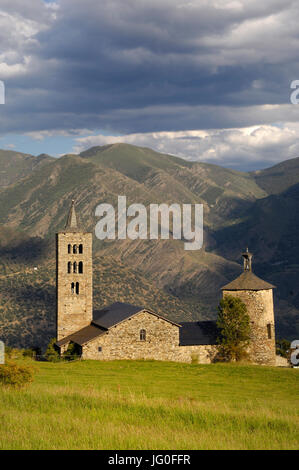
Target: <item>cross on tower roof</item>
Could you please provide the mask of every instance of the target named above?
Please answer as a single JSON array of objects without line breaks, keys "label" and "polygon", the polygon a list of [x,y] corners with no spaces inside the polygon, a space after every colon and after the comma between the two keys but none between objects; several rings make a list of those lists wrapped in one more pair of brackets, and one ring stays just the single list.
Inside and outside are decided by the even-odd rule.
[{"label": "cross on tower roof", "polygon": [[234,280],[220,289],[225,290],[264,290],[271,289],[275,288],[275,286],[261,279],[255,275],[252,271],[252,260],[253,254],[249,252],[248,247],[242,255],[244,262],[244,272]]},{"label": "cross on tower roof", "polygon": [[253,254],[249,252],[248,247],[246,248],[246,252],[242,253],[242,256],[244,260],[244,271],[252,271],[252,260]]}]

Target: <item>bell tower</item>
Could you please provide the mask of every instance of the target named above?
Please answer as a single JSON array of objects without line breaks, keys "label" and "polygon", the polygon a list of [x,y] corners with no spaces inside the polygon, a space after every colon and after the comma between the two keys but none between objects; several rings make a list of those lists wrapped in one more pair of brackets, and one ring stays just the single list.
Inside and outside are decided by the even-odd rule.
[{"label": "bell tower", "polygon": [[84,231],[79,222],[75,208],[75,202],[73,199],[65,228],[56,234],[56,319],[57,341],[88,325],[92,320],[92,233]]}]

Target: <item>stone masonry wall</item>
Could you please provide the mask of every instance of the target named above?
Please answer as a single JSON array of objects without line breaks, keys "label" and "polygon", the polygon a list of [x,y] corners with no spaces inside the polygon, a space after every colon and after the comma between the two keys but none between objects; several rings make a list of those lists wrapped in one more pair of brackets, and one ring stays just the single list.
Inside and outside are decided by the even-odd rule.
[{"label": "stone masonry wall", "polygon": [[[126,320],[112,328],[107,332],[83,346],[82,358],[87,359],[106,360],[121,359],[148,359],[163,360],[183,362],[191,362],[193,358],[201,363],[210,363],[216,352],[214,346],[179,346],[179,327],[145,311],[143,311]],[[140,329],[146,330],[146,341],[140,341]]]},{"label": "stone masonry wall", "polygon": [[[57,234],[56,243],[56,256],[57,260],[56,271],[57,297],[57,339],[59,340],[89,324],[92,320],[92,233],[81,233],[64,232]],[[68,262],[72,263],[77,262],[77,266],[80,261],[83,261],[83,271],[80,275],[77,268],[77,273],[73,273],[73,269],[68,274]],[[83,245],[83,253],[79,254],[77,249],[77,254],[68,253],[68,247],[69,243],[73,248],[73,245]],[[79,294],[72,293],[70,284],[79,282]]]},{"label": "stone masonry wall", "polygon": [[[251,320],[251,328],[252,332],[251,337],[251,342],[248,350],[251,361],[259,364],[270,365],[276,365],[275,332],[274,316],[273,301],[273,293],[272,289],[253,291],[249,290],[227,291],[223,290],[223,296],[230,295],[240,298],[245,304]],[[268,337],[268,327],[271,333],[271,338]]]}]

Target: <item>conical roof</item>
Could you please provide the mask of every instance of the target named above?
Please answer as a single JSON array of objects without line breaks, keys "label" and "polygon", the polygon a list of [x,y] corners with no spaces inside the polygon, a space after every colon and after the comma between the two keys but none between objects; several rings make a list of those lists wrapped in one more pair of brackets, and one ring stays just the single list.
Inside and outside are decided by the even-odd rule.
[{"label": "conical roof", "polygon": [[225,290],[233,290],[231,291],[240,290],[264,290],[271,289],[275,288],[275,286],[263,280],[257,276],[251,271],[245,271],[234,280],[220,289]]},{"label": "conical roof", "polygon": [[83,231],[78,219],[75,208],[75,202],[73,199],[72,201],[65,228],[66,233],[67,232],[79,232]]}]

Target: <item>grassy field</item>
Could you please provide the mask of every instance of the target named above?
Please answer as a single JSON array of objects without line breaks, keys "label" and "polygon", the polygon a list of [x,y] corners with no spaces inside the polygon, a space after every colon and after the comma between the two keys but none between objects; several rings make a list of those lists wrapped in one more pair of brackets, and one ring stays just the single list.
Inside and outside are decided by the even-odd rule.
[{"label": "grassy field", "polygon": [[123,361],[107,362],[84,361],[72,363],[34,363],[36,370],[35,382],[23,391],[0,388],[0,414],[1,418],[0,449],[191,449],[297,449],[299,445],[299,371],[295,369],[284,369],[244,365],[217,364],[213,365],[166,363],[151,361]]}]

